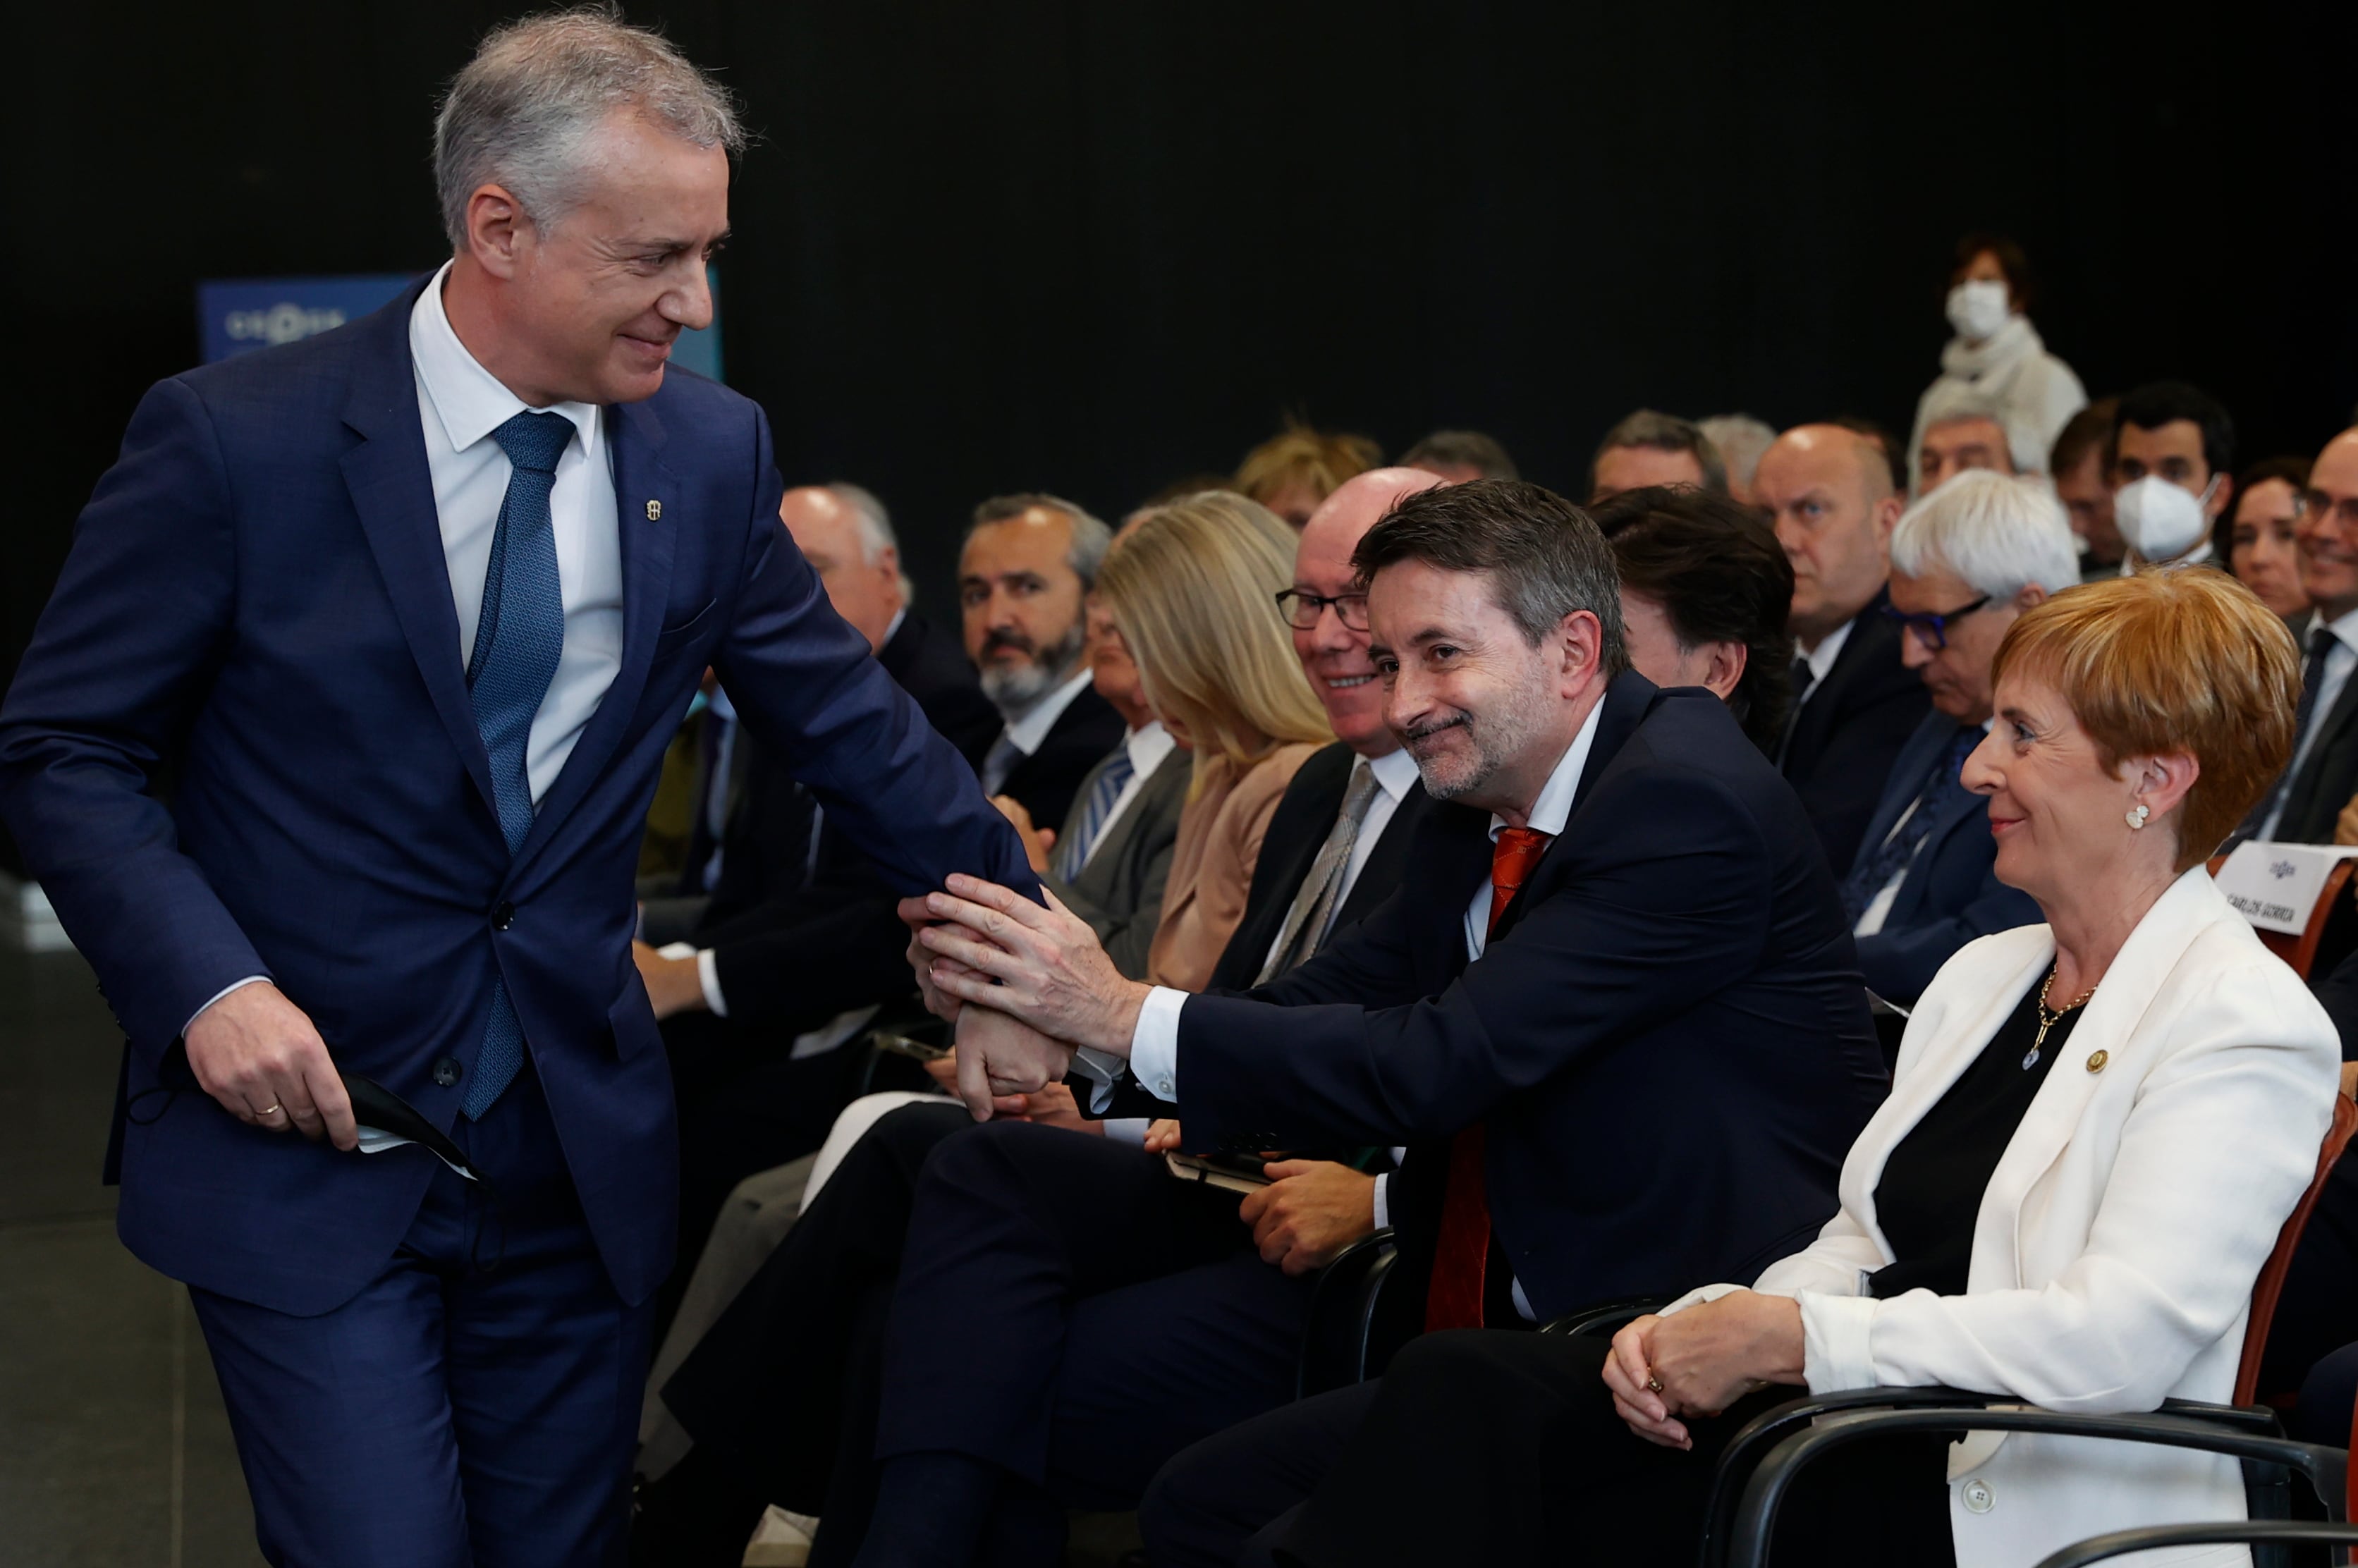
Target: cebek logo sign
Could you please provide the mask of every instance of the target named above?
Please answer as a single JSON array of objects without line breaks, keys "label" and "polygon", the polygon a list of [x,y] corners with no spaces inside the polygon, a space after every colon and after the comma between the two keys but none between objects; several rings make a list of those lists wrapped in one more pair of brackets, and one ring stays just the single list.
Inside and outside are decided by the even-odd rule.
[{"label": "cebek logo sign", "polygon": [[411,282],[411,274],[380,274],[353,276],[207,281],[198,285],[198,297],[202,359],[209,363],[240,353],[296,341],[342,325],[389,303]]}]

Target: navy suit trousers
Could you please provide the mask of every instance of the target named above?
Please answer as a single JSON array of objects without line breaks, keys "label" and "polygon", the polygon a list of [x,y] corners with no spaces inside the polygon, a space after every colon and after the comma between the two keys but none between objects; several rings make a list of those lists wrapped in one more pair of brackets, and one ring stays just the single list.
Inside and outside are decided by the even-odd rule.
[{"label": "navy suit trousers", "polygon": [[[339,1568],[553,1568],[621,1563],[628,1519],[629,1473],[649,1351],[650,1305],[624,1305],[601,1262],[559,1147],[538,1077],[529,1064],[480,1121],[459,1119],[451,1134],[486,1181],[481,1186],[439,1165],[401,1247],[355,1297],[318,1316],[294,1316],[200,1288],[191,1293],[218,1374],[253,1498],[262,1552],[272,1564],[335,1564]],[[350,1160],[433,1161],[413,1145]]]}]

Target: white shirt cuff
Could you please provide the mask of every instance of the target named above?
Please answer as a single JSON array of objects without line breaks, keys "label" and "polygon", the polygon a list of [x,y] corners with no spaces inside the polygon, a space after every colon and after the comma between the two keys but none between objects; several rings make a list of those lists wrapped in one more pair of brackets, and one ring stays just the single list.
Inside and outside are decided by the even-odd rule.
[{"label": "white shirt cuff", "polygon": [[1372,1196],[1373,1226],[1379,1230],[1390,1226],[1388,1191],[1390,1176],[1386,1173],[1378,1175],[1375,1179]]},{"label": "white shirt cuff", "polygon": [[208,1010],[234,991],[257,983],[269,983],[270,977],[256,975],[244,978],[233,982],[218,992],[190,1015],[183,1028],[182,1033],[184,1040],[188,1029]]},{"label": "white shirt cuff", "polygon": [[1133,1078],[1157,1099],[1177,1105],[1176,1062],[1179,1025],[1182,1010],[1191,993],[1160,986],[1152,988],[1143,1001],[1133,1032],[1129,1065]]},{"label": "white shirt cuff", "polygon": [[683,941],[668,944],[656,950],[656,957],[675,961],[692,957],[696,958],[700,989],[707,1007],[716,1016],[726,1018],[728,1011],[719,982],[714,954],[710,949],[698,949],[689,943]]},{"label": "white shirt cuff", "polygon": [[1141,1148],[1143,1141],[1151,1123],[1149,1119],[1141,1118],[1107,1119],[1102,1124],[1104,1134],[1109,1140]]}]

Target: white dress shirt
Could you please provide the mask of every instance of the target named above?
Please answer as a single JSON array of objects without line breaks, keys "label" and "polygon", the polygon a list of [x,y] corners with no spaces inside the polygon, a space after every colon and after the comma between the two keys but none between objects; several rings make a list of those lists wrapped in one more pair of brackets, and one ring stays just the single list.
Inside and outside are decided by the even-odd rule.
[{"label": "white dress shirt", "polygon": [[[610,444],[604,440],[602,410],[590,404],[562,403],[549,408],[573,424],[577,434],[558,459],[549,502],[564,612],[564,641],[558,666],[532,724],[526,749],[528,784],[535,806],[545,797],[620,668],[623,622],[621,552]],[[491,433],[528,406],[481,366],[460,342],[449,323],[440,297],[447,265],[412,309],[409,337],[427,458],[459,629],[461,665],[471,658],[496,522],[514,467]]]},{"label": "white dress shirt", "polygon": [[[604,440],[602,409],[588,403],[561,403],[547,408],[573,424],[576,433],[558,458],[549,500],[563,612],[563,643],[558,665],[529,730],[525,761],[529,791],[535,808],[546,795],[620,668],[623,627],[622,578],[610,444]],[[440,296],[450,267],[448,262],[420,295],[411,313],[408,334],[423,442],[460,635],[458,651],[462,667],[471,660],[495,528],[514,466],[491,434],[517,413],[534,411],[483,367],[458,339]],[[214,996],[189,1021],[231,992],[264,978],[244,978]]]},{"label": "white dress shirt", "polygon": [[1002,736],[1026,757],[1035,754],[1060,717],[1081,692],[1092,684],[1093,675],[1086,664],[1062,686],[1050,691],[1020,717],[1003,723]]},{"label": "white dress shirt", "polygon": [[1803,649],[1796,643],[1796,654],[1806,662],[1812,673],[1811,685],[1799,697],[1797,707],[1813,695],[1824,680],[1857,623],[1858,617],[1855,616],[1821,640],[1814,649]]},{"label": "white dress shirt", "polygon": [[1176,741],[1158,719],[1130,731],[1125,738],[1124,748],[1131,768],[1130,775],[1115,799],[1082,865],[1087,866],[1141,794],[1151,775],[1157,772],[1176,747]]},{"label": "white dress shirt", "polygon": [[[2319,733],[2358,665],[2358,610],[2323,624],[2335,639],[2326,654],[2307,726],[2299,738],[2285,776],[2297,779]],[[2291,792],[2288,787],[2262,825],[2257,838],[2273,842]]]}]

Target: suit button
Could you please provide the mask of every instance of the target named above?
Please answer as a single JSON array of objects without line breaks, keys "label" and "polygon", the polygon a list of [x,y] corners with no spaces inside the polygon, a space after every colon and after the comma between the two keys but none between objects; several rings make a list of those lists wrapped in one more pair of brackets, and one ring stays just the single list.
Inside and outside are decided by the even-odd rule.
[{"label": "suit button", "polygon": [[1995,1494],[1993,1488],[1985,1481],[1977,1478],[1966,1483],[1962,1489],[1961,1499],[1967,1511],[1977,1515],[1989,1513],[1995,1507]]},{"label": "suit button", "polygon": [[433,1081],[440,1087],[448,1087],[457,1084],[462,1073],[462,1067],[456,1058],[445,1055],[437,1059],[433,1065],[432,1071]]},{"label": "suit button", "polygon": [[493,930],[504,931],[510,928],[513,924],[515,913],[513,903],[503,900],[491,911],[490,921]]}]

